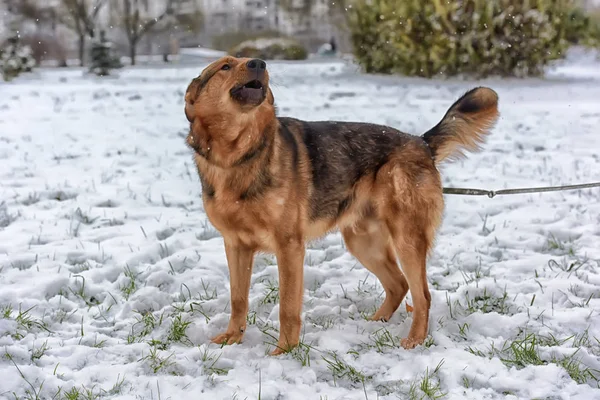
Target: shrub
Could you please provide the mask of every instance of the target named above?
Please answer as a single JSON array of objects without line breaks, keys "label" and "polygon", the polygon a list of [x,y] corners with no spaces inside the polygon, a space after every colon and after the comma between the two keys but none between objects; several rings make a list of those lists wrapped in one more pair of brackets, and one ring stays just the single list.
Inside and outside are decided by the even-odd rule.
[{"label": "shrub", "polygon": [[15,78],[22,73],[31,71],[35,65],[35,60],[33,57],[31,47],[20,44],[19,36],[15,35],[7,40],[5,44],[0,49],[0,71],[5,81],[8,81]]},{"label": "shrub", "polygon": [[447,76],[467,74],[483,77],[491,75],[512,76],[519,77],[542,74],[544,67],[551,61],[563,57],[570,44],[575,41],[593,45],[600,39],[595,37],[592,28],[595,24],[578,9],[572,0],[459,0],[455,1],[433,0],[355,0],[348,13],[348,19],[355,58],[367,73],[397,73],[406,75],[429,77],[442,74]]},{"label": "shrub", "polygon": [[105,35],[105,31],[101,31],[99,40],[93,43],[90,49],[91,63],[89,71],[99,76],[105,76],[109,75],[111,69],[122,68],[123,66],[118,56],[114,55],[112,51],[112,43],[107,40]]},{"label": "shrub", "polygon": [[574,7],[569,10],[568,18],[566,18],[565,35],[566,40],[570,43],[578,45],[582,45],[588,47],[598,47],[600,44],[600,11],[588,11],[578,7]]},{"label": "shrub", "polygon": [[215,50],[227,51],[237,46],[241,43],[248,40],[253,40],[261,38],[277,38],[282,37],[281,33],[276,31],[246,32],[248,31],[243,32],[231,31],[212,37],[212,45]]},{"label": "shrub", "polygon": [[283,49],[284,57],[284,59],[289,60],[302,60],[307,58],[308,56],[307,49],[302,46],[298,44],[291,44],[291,45]]},{"label": "shrub", "polygon": [[249,40],[241,43],[230,50],[228,54],[238,57],[260,58],[268,60],[299,60],[306,59],[308,55],[307,50],[299,43],[292,39],[286,38],[261,38],[254,40]]}]

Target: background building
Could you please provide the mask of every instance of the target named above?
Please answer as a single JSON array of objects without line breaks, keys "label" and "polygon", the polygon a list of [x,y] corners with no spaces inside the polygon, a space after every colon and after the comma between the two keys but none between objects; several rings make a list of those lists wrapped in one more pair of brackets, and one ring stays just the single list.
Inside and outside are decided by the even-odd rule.
[{"label": "background building", "polygon": [[[136,47],[138,55],[153,55],[176,54],[180,47],[213,47],[215,38],[226,34],[253,35],[276,32],[299,39],[311,52],[333,37],[342,43],[340,30],[332,22],[331,11],[326,0],[174,0],[173,15],[163,19],[140,39]],[[0,23],[0,38],[5,38],[10,30],[9,22],[16,24],[24,42],[32,46],[38,59],[69,60],[78,59],[80,38],[73,19],[66,9],[67,0],[0,0],[0,15],[6,23]],[[101,30],[105,30],[108,38],[112,41],[120,54],[128,55],[129,43],[123,24],[122,15],[124,2],[128,1],[137,6],[140,12],[140,19],[146,21],[158,18],[165,13],[168,0],[105,0],[94,20],[95,36]],[[85,2],[90,12],[100,0],[69,0]],[[179,19],[198,23],[195,29],[189,29],[187,25],[178,23]],[[88,35],[85,39],[85,57],[93,39]],[[17,12],[24,4],[28,5],[26,17]]]}]

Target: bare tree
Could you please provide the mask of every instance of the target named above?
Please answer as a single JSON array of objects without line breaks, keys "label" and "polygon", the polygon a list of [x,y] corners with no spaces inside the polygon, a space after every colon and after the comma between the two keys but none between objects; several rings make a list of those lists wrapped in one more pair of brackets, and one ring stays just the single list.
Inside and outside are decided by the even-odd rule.
[{"label": "bare tree", "polygon": [[107,4],[107,0],[61,0],[59,8],[59,19],[61,23],[76,33],[78,37],[78,53],[81,66],[84,66],[86,38],[94,38],[95,34],[97,18],[101,9]]},{"label": "bare tree", "polygon": [[[34,0],[4,0],[2,5],[5,10],[5,21],[10,31],[18,30],[24,43],[28,44],[32,48],[37,65],[48,55],[52,55],[57,56],[61,65],[66,65],[66,55],[63,44],[58,40],[57,33],[57,26],[59,22],[55,8],[35,2]],[[28,29],[23,29],[24,23],[34,24],[36,31],[31,33]],[[50,28],[50,35],[47,29]]]},{"label": "bare tree", "polygon": [[198,9],[193,10],[193,13],[187,13],[183,14],[179,12],[183,1],[181,0],[167,0],[163,8],[156,10],[150,9],[148,0],[112,0],[115,21],[122,27],[125,32],[129,46],[129,54],[132,66],[136,64],[137,47],[141,39],[150,32],[162,32],[171,29],[179,30],[182,28],[188,31],[195,31],[201,26],[202,16]]},{"label": "bare tree", "polygon": [[40,6],[39,3],[33,0],[7,0],[14,11],[23,19],[33,22],[37,25],[41,23],[52,23],[53,29],[55,31],[57,23],[63,25],[76,33],[78,37],[78,53],[80,61],[80,65],[84,66],[85,50],[85,46],[87,37],[93,38],[95,30],[97,18],[102,7],[106,5],[108,0],[60,0],[58,7]]}]

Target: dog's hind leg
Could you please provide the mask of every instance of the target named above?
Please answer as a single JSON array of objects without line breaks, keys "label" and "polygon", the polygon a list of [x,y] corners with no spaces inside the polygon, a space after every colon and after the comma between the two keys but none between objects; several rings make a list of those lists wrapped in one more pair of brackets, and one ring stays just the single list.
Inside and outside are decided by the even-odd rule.
[{"label": "dog's hind leg", "polygon": [[428,253],[433,243],[435,232],[440,223],[443,200],[440,193],[431,191],[429,199],[421,199],[417,202],[405,202],[397,205],[402,212],[389,214],[387,221],[401,266],[407,279],[414,307],[412,324],[407,338],[402,339],[401,344],[407,350],[423,343],[428,333],[429,313],[431,301],[426,272],[426,261]]},{"label": "dog's hind leg", "polygon": [[410,236],[401,234],[400,237],[396,237],[398,255],[404,272],[407,278],[413,303],[414,303],[413,320],[408,337],[401,340],[401,344],[404,348],[409,349],[423,343],[428,333],[429,312],[431,300],[426,273],[426,258],[428,247],[427,241],[422,233],[411,232]]},{"label": "dog's hind leg", "polygon": [[367,219],[360,222],[358,226],[343,228],[342,233],[345,242],[350,252],[356,259],[379,279],[385,291],[386,295],[384,302],[371,319],[388,321],[399,306],[407,293],[409,286],[396,261],[396,255],[388,229],[385,225],[374,219]]}]

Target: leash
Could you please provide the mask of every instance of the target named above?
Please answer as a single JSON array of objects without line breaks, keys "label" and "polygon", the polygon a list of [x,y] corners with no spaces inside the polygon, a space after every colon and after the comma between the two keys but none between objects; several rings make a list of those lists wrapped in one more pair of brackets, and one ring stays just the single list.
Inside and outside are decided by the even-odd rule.
[{"label": "leash", "polygon": [[548,192],[592,188],[600,187],[600,182],[594,182],[596,183],[577,184],[573,185],[559,186],[528,188],[505,189],[494,191],[490,190],[463,188],[443,188],[443,194],[459,195],[482,196],[487,196],[490,198],[501,195]]}]

